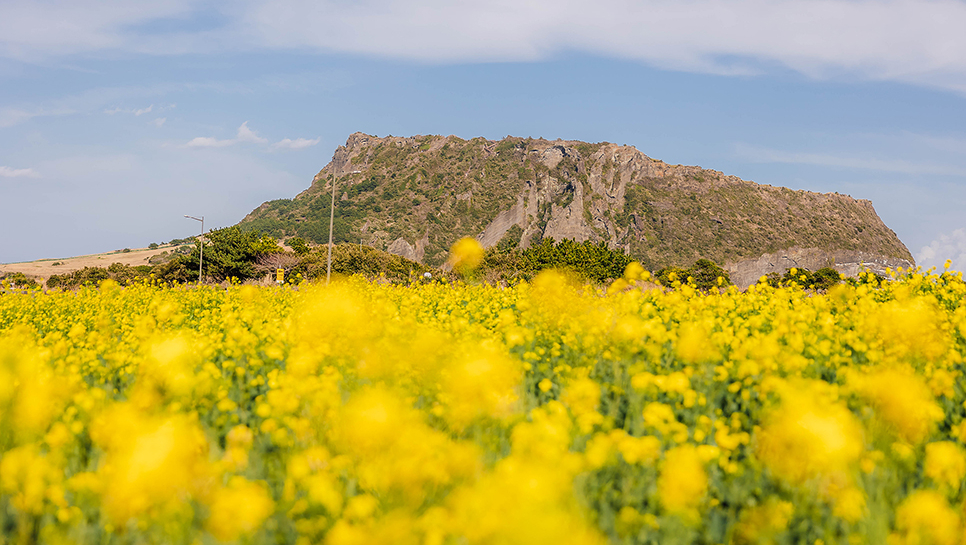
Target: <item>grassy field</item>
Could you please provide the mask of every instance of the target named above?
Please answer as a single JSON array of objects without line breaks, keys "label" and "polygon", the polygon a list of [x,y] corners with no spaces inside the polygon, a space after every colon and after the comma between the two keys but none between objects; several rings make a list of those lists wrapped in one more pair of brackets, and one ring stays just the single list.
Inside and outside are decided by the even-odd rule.
[{"label": "grassy field", "polygon": [[554,271],[510,288],[444,283],[394,286],[352,279],[330,285],[212,287],[103,284],[70,292],[4,291],[0,298],[0,518],[6,543],[527,543],[658,543],[959,544],[964,535],[966,290],[960,274],[907,272],[881,283],[870,275],[821,293],[763,285],[706,294],[686,285],[669,291],[636,287],[648,275],[634,265],[611,291],[572,284]]}]

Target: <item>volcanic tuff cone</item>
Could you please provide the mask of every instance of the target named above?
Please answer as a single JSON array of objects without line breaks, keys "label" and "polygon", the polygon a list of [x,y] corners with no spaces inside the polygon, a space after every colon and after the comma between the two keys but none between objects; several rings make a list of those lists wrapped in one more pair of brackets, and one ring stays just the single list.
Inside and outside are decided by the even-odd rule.
[{"label": "volcanic tuff cone", "polygon": [[651,270],[671,265],[688,266],[701,257],[726,265],[741,286],[763,274],[796,266],[814,269],[829,265],[853,274],[863,262],[877,268],[912,265],[913,257],[896,235],[878,217],[870,201],[758,184],[695,166],[671,165],[648,157],[634,147],[603,143],[507,137],[497,142],[480,138],[465,140],[452,136],[376,137],[356,132],[335,151],[332,161],[317,174],[311,186],[294,198],[265,202],[242,221],[280,237],[297,235],[318,243],[327,242],[331,184],[336,182],[336,220],[334,232],[336,242],[359,242],[432,265],[443,263],[449,246],[462,236],[475,236],[487,247],[505,240],[525,248],[542,238],[602,241],[615,248],[622,248]]}]

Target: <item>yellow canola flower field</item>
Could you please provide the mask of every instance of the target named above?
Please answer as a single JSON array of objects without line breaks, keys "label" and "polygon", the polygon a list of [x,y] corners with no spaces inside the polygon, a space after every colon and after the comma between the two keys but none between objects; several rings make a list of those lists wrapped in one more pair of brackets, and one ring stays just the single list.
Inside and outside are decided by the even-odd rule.
[{"label": "yellow canola flower field", "polygon": [[966,288],[960,274],[905,272],[881,283],[870,274],[820,293],[762,285],[705,294],[686,284],[672,291],[643,287],[648,274],[635,263],[610,291],[575,284],[551,271],[511,288],[431,282],[398,287],[354,278],[329,285],[211,287],[119,286],[110,282],[73,292],[3,291],[0,297],[0,521],[3,543],[161,543],[428,544],[792,544],[956,545],[966,543],[966,389]]}]

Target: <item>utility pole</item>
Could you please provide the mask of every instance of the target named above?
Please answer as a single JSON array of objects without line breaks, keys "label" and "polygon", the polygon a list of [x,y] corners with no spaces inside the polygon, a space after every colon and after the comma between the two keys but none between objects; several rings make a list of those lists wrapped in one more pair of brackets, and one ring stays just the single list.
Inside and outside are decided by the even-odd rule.
[{"label": "utility pole", "polygon": [[[332,190],[330,212],[329,237],[328,246],[327,273],[327,285],[330,284],[333,241],[334,217],[334,211],[336,191],[336,185],[337,177],[333,177],[332,182]],[[360,170],[354,170],[349,173],[350,175],[355,174],[361,174]]]},{"label": "utility pole", "polygon": [[328,244],[327,275],[327,285],[330,283],[331,275],[332,249],[333,243],[334,210],[335,200],[336,177],[333,177],[332,182],[332,193],[330,211],[329,237]]},{"label": "utility pole", "polygon": [[202,280],[203,251],[204,222],[204,215],[200,218],[188,215],[184,215],[185,218],[196,220],[201,222],[201,234],[199,237],[199,243],[200,247],[199,254],[199,278],[198,283],[201,284]]}]

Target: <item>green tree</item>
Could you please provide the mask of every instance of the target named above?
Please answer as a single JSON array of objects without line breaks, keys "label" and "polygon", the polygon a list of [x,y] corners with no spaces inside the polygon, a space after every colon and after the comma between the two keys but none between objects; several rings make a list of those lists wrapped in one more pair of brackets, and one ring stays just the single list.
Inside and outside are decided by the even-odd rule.
[{"label": "green tree", "polygon": [[295,254],[299,256],[304,256],[310,252],[310,248],[304,239],[300,237],[293,237],[287,240],[288,247],[291,247]]},{"label": "green tree", "polygon": [[[203,260],[204,276],[219,281],[233,278],[244,280],[260,276],[254,265],[260,256],[282,251],[274,238],[258,231],[248,230],[235,226],[212,230],[205,237]],[[197,270],[200,258],[200,246],[197,242],[191,253],[185,260],[185,264],[189,270]]]}]

